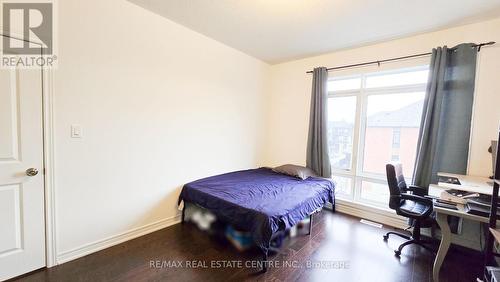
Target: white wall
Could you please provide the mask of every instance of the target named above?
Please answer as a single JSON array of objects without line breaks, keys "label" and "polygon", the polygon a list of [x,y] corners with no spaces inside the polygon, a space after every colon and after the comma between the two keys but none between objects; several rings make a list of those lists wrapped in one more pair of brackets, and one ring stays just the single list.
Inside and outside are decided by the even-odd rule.
[{"label": "white wall", "polygon": [[[286,163],[304,164],[309,114],[309,103],[311,88],[311,75],[304,73],[318,66],[330,67],[428,52],[434,47],[445,45],[452,46],[465,42],[482,42],[495,41],[499,43],[491,47],[485,47],[480,51],[471,146],[469,174],[487,176],[491,174],[491,156],[487,151],[491,140],[496,138],[500,117],[498,109],[500,102],[499,85],[500,63],[500,19],[488,21],[405,38],[353,49],[345,50],[271,66],[271,71],[269,96],[267,105],[269,114],[267,135],[266,164],[271,165]],[[383,64],[384,69],[394,68],[413,63],[413,61]],[[338,75],[343,75],[360,70],[358,69],[332,73]],[[422,63],[428,63],[428,58],[418,60]],[[374,66],[366,68],[376,70]]]},{"label": "white wall", "polygon": [[[260,61],[123,0],[65,0],[59,2],[59,66],[54,75],[55,134],[57,250],[61,261],[70,259],[94,248],[105,239],[123,238],[114,236],[154,223],[166,224],[178,221],[176,203],[182,184],[199,178],[233,170],[256,167],[261,163],[263,151],[264,96],[269,66]],[[81,139],[70,139],[70,124],[81,124],[85,136]]]}]

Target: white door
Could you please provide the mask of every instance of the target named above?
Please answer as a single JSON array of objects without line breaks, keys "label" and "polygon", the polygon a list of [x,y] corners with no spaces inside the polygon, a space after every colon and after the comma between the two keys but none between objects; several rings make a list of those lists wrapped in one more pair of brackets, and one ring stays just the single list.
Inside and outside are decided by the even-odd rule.
[{"label": "white door", "polygon": [[0,69],[0,281],[40,268],[45,267],[45,234],[44,211],[43,160],[42,112],[42,83],[41,70],[16,69],[14,70]]}]

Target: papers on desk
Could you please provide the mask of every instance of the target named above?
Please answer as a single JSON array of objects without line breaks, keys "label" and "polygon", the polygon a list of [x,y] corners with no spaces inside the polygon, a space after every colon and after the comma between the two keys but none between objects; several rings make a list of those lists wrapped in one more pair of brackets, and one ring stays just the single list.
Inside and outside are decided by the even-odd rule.
[{"label": "papers on desk", "polygon": [[435,199],[434,203],[436,207],[452,208],[447,206],[457,206],[461,210],[468,213],[488,217],[489,215],[492,191],[493,189],[490,178],[482,177],[438,172],[439,180],[437,185],[433,184],[429,185],[429,195]]},{"label": "papers on desk", "polygon": [[467,204],[467,199],[469,199],[475,197],[479,197],[478,193],[462,191],[453,189],[449,190],[445,190],[441,192],[440,199],[454,203],[459,204],[463,204],[463,205]]},{"label": "papers on desk", "polygon": [[440,197],[433,197],[433,202],[434,206],[449,209],[458,210],[458,209],[457,205],[462,206],[462,207],[466,205],[467,200],[463,198],[463,196],[467,196],[470,194],[465,192],[454,190],[444,190],[440,193]]},{"label": "papers on desk", "polygon": [[[489,216],[491,212],[491,196],[482,194],[477,197],[474,197],[467,200],[466,208],[465,210],[467,213],[485,217],[489,217]],[[497,212],[497,218],[499,218],[500,220],[500,209],[498,209]]]},{"label": "papers on desk", "polygon": [[[464,211],[470,214],[476,215],[484,217],[489,217],[490,212],[491,208],[491,196],[489,195],[481,194],[473,192],[464,191],[453,189],[443,190],[440,195],[439,199],[434,199],[434,205],[440,207],[451,209],[456,209],[457,205],[462,206]],[[497,215],[500,220],[500,208]]]},{"label": "papers on desk", "polygon": [[[441,193],[441,199],[451,203],[464,205],[464,211],[470,214],[486,217],[490,217],[489,216],[491,209],[491,196],[489,195],[475,193],[457,190],[446,190]],[[497,216],[500,220],[500,208],[497,212]]]}]

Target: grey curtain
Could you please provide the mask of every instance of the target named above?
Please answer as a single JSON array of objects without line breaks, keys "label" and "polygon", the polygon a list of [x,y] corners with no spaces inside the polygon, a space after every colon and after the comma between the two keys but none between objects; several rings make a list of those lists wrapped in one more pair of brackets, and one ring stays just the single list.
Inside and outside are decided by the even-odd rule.
[{"label": "grey curtain", "polygon": [[477,56],[477,48],[472,44],[462,44],[453,48],[439,47],[433,50],[430,65],[430,74],[426,92],[419,135],[413,180],[415,185],[425,187],[437,181],[437,172],[445,172],[461,174],[466,173],[469,150],[469,145]]},{"label": "grey curtain", "polygon": [[327,87],[328,75],[326,67],[319,67],[314,69],[313,74],[312,89],[310,109],[309,129],[307,147],[307,155],[306,160],[307,166],[316,172],[320,176],[330,178],[331,176],[331,170],[330,159],[328,153],[327,126],[328,119],[327,112]]}]

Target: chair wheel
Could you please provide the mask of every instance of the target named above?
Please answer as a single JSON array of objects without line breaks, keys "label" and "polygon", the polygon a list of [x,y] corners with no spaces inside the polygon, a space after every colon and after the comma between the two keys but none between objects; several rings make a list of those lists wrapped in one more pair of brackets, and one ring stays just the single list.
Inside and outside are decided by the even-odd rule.
[{"label": "chair wheel", "polygon": [[389,237],[388,235],[384,235],[383,238],[384,241],[387,241]]},{"label": "chair wheel", "polygon": [[400,257],[401,253],[401,251],[397,250],[394,251],[395,255],[395,256]]}]

